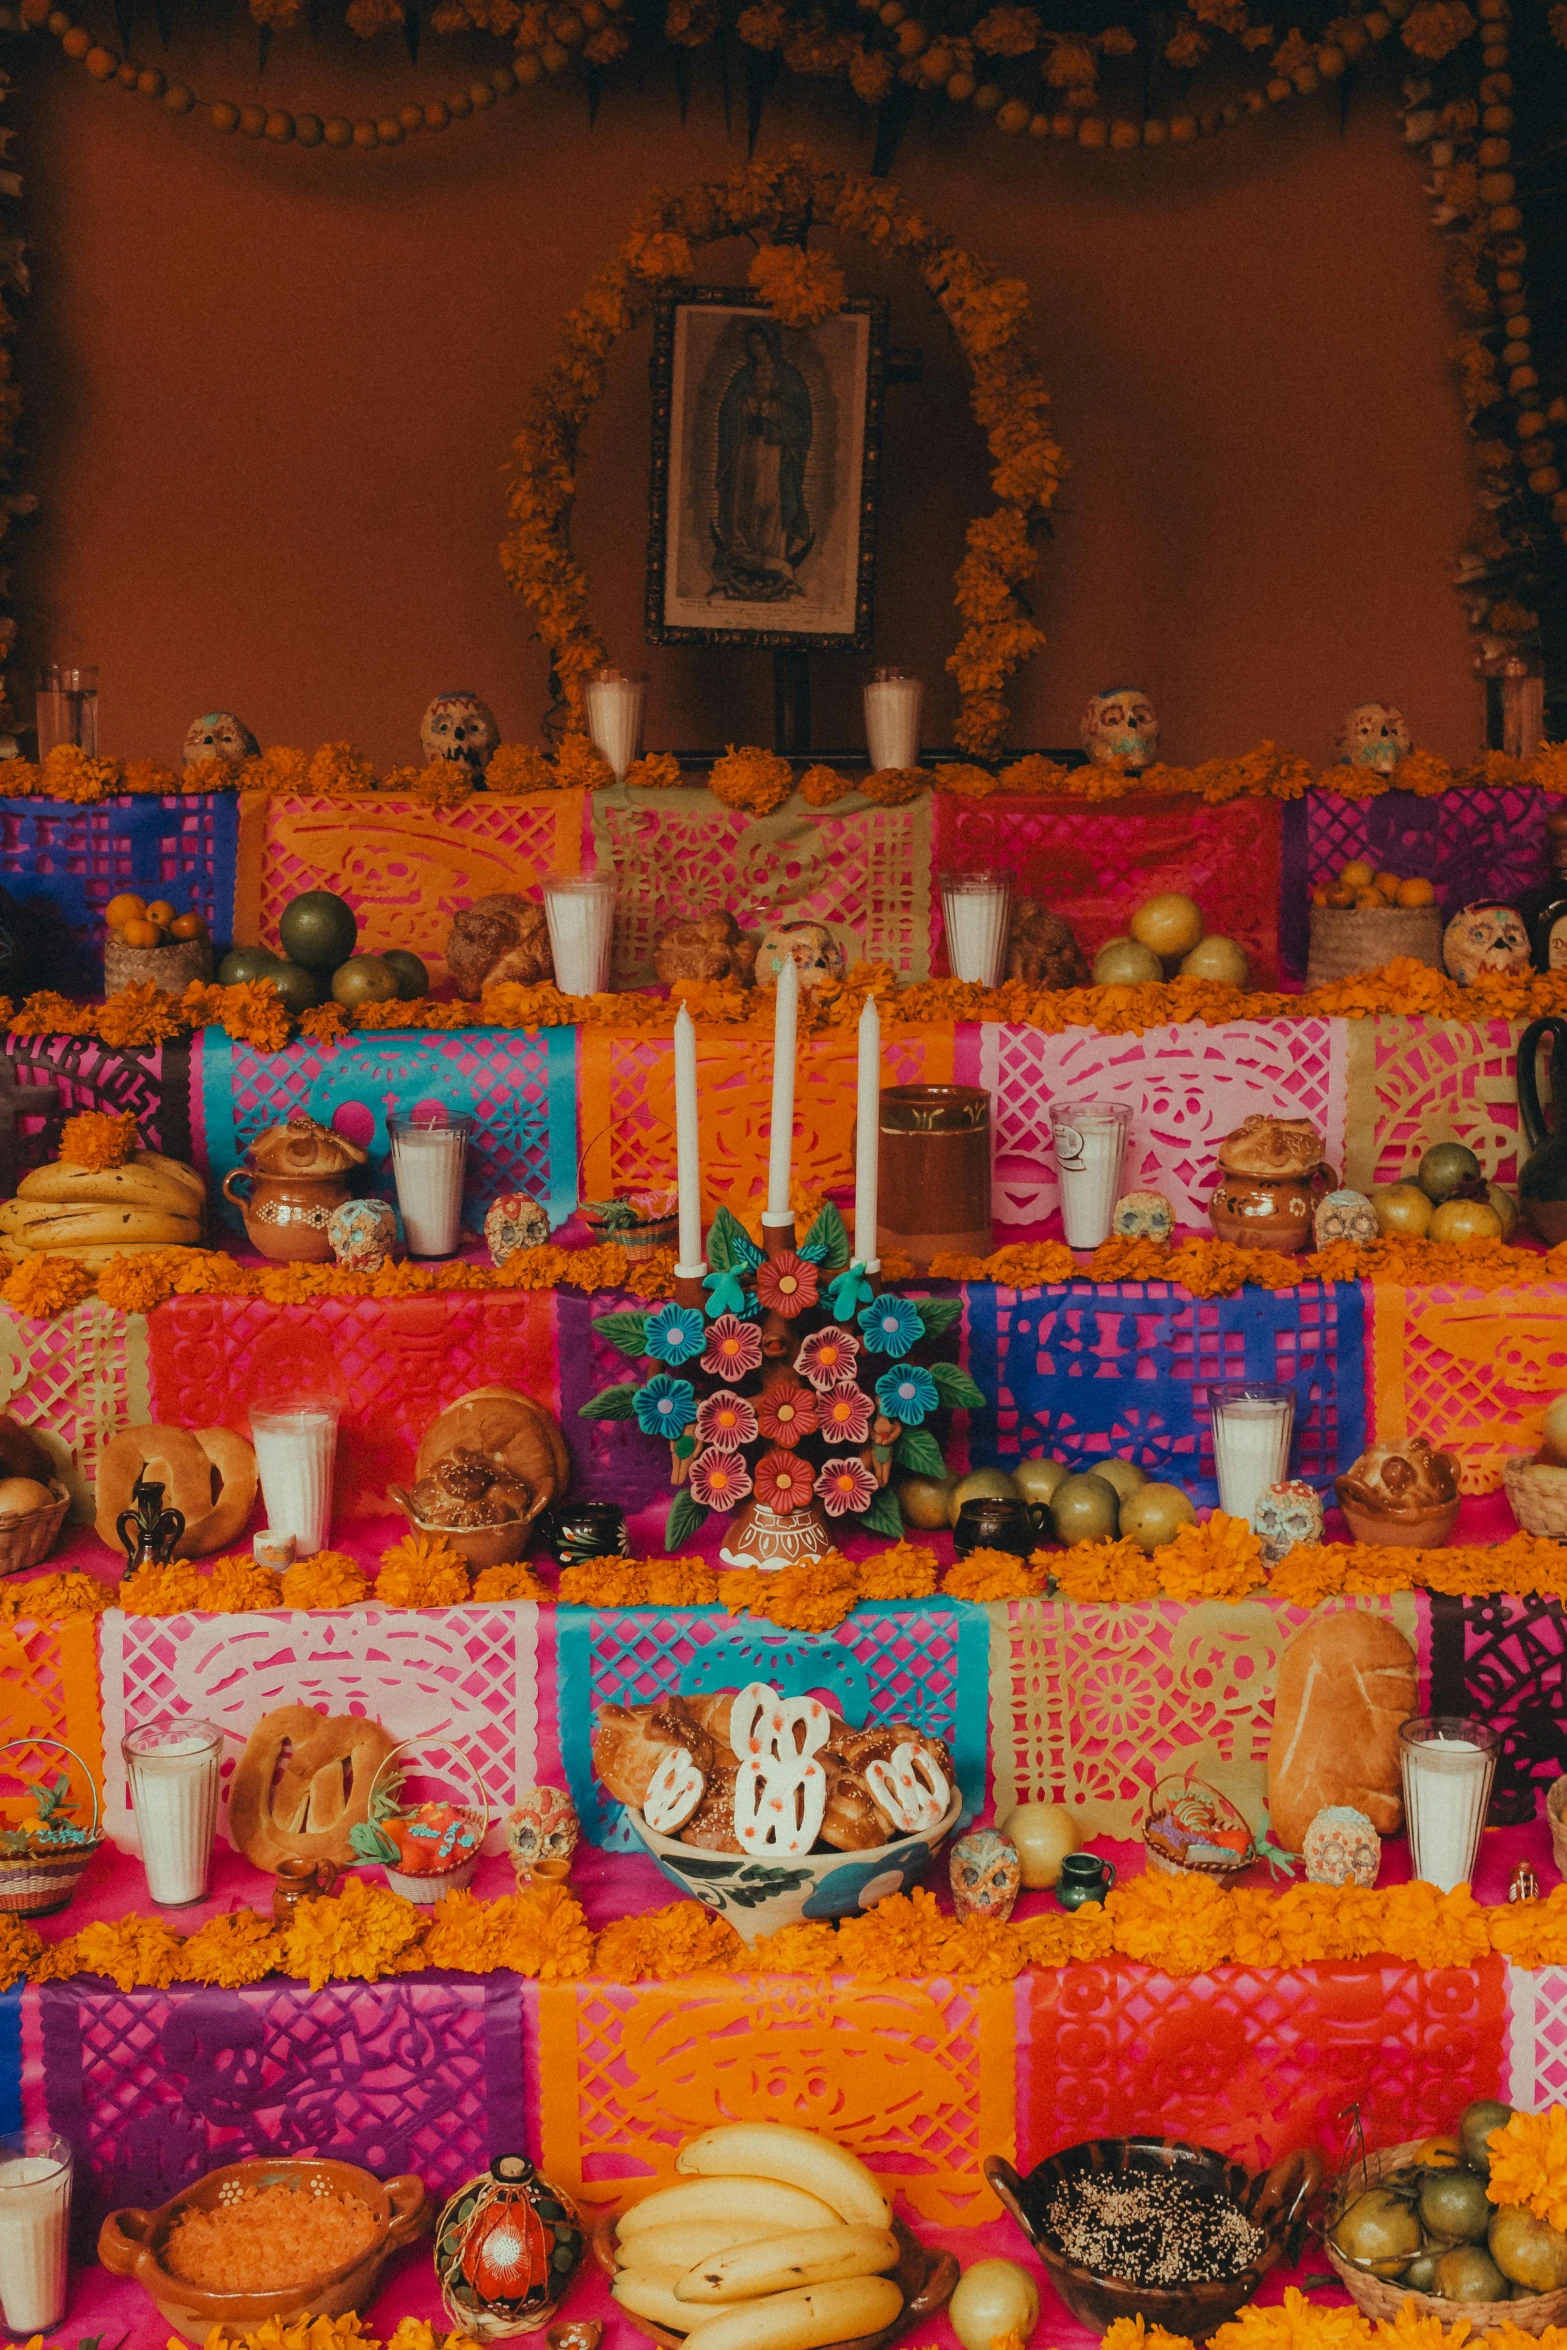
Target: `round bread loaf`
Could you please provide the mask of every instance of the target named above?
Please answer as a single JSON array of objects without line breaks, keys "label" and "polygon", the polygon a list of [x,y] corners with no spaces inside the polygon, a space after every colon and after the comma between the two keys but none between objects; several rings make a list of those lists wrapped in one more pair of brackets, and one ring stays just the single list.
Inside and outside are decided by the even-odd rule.
[{"label": "round bread loaf", "polygon": [[1300,1853],[1310,1821],[1325,1806],[1348,1806],[1363,1812],[1382,1836],[1396,1832],[1403,1820],[1398,1727],[1418,1711],[1416,1657],[1409,1643],[1385,1616],[1353,1608],[1307,1624],[1286,1644],[1278,1669],[1268,1764],[1268,1798],[1271,1833],[1285,1851]]}]

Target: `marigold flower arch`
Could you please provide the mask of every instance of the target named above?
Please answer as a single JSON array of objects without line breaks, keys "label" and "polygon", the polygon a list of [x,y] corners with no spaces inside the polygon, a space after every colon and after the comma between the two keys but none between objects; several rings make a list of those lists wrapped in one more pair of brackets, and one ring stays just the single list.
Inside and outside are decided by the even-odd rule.
[{"label": "marigold flower arch", "polygon": [[996,508],[970,523],[953,599],[964,626],[947,665],[962,694],[955,741],[972,756],[990,756],[1002,746],[1007,715],[1005,681],[1044,641],[1018,591],[1038,566],[1033,537],[1055,498],[1064,459],[1048,425],[1048,395],[1028,337],[1029,295],[1021,280],[1001,278],[956,245],[892,185],[828,167],[804,149],[758,159],[717,181],[699,180],[647,199],[614,260],[598,272],[565,320],[558,357],[533,391],[507,476],[511,528],[501,546],[503,567],[533,613],[572,722],[581,724],[584,679],[606,656],[588,615],[588,578],[572,551],[570,536],[579,434],[604,387],[607,356],[657,299],[691,274],[695,247],[743,233],[760,241],[750,274],[759,298],[786,324],[814,324],[841,306],[845,281],[828,257],[804,250],[803,235],[812,225],[857,236],[914,264],[944,314],[973,372],[972,411],[986,436]]}]

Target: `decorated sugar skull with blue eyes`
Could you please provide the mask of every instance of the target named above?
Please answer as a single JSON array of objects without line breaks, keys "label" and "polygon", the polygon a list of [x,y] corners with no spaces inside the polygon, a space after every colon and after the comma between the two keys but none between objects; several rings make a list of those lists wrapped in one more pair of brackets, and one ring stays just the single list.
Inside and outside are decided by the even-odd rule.
[{"label": "decorated sugar skull with blue eyes", "polygon": [[1119,762],[1136,771],[1147,767],[1155,757],[1160,739],[1160,723],[1150,699],[1140,688],[1109,688],[1095,694],[1087,704],[1080,725],[1080,744],[1093,762],[1104,764]]},{"label": "decorated sugar skull with blue eyes", "polygon": [[259,743],[247,725],[232,711],[215,711],[196,718],[188,728],[183,747],[184,765],[191,766],[217,761],[235,765],[259,754]]},{"label": "decorated sugar skull with blue eyes", "polygon": [[1405,714],[1394,706],[1375,701],[1357,705],[1346,713],[1334,743],[1335,754],[1341,762],[1388,772],[1411,751],[1413,743]]},{"label": "decorated sugar skull with blue eyes", "polygon": [[420,737],[427,765],[445,762],[467,766],[476,777],[484,773],[499,743],[499,726],[488,706],[472,691],[457,691],[437,696],[428,707],[421,724]]}]

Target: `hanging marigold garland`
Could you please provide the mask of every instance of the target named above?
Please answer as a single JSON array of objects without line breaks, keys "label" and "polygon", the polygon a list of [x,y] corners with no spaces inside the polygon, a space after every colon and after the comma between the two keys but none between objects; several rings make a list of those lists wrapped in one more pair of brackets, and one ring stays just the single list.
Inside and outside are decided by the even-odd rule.
[{"label": "hanging marigold garland", "polygon": [[557,358],[532,395],[508,477],[509,532],[500,552],[508,575],[533,612],[573,724],[580,723],[585,678],[606,656],[589,617],[588,579],[571,548],[579,434],[603,389],[609,352],[661,297],[691,275],[695,247],[745,233],[759,242],[750,277],[759,297],[785,325],[816,324],[844,300],[843,276],[828,258],[794,243],[804,226],[857,236],[914,264],[940,306],[973,372],[973,410],[988,442],[997,507],[970,524],[954,598],[965,627],[947,665],[962,695],[955,742],[972,756],[991,755],[1004,739],[1007,679],[1044,641],[1019,592],[1038,567],[1033,537],[1055,498],[1064,458],[1048,426],[1048,395],[1028,337],[1029,297],[1022,281],[1000,277],[951,242],[891,184],[824,166],[806,150],[795,148],[646,201],[614,259],[599,271],[565,321]]}]

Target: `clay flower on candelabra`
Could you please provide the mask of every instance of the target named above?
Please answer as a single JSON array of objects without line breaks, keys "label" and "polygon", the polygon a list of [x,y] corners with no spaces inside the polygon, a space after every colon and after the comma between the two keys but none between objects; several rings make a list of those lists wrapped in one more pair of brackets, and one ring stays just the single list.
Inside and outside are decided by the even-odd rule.
[{"label": "clay flower on candelabra", "polygon": [[[922,1474],[943,1474],[941,1449],[923,1423],[939,1408],[972,1408],[983,1400],[972,1378],[951,1362],[914,1362],[914,1350],[950,1331],[959,1311],[953,1302],[886,1293],[843,1300],[847,1318],[827,1319],[850,1255],[847,1234],[835,1208],[827,1207],[802,1240],[764,1256],[732,1215],[721,1209],[707,1235],[706,1314],[686,1304],[597,1316],[593,1328],[635,1364],[646,1365],[643,1376],[607,1389],[582,1408],[588,1418],[633,1419],[644,1432],[668,1440],[674,1498],[665,1531],[666,1545],[676,1551],[713,1515],[726,1521],[721,1557],[730,1565],[787,1565],[821,1555],[841,1530],[897,1536],[902,1520],[889,1485],[894,1466]],[[875,1375],[876,1357],[892,1366]]]}]

